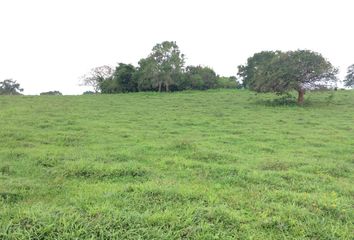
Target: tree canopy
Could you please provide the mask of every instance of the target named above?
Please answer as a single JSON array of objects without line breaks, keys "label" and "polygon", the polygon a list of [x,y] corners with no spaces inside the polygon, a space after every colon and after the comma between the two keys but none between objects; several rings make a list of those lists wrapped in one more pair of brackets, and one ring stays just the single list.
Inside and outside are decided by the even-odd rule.
[{"label": "tree canopy", "polygon": [[89,86],[93,87],[96,92],[100,91],[102,82],[111,77],[112,77],[113,71],[112,67],[111,67],[107,65],[103,65],[98,67],[92,68],[90,72],[81,77],[82,81],[82,85]]},{"label": "tree canopy", "polygon": [[185,78],[186,84],[185,82],[186,88],[187,89],[191,89],[204,90],[209,89],[216,88],[217,84],[218,77],[213,69],[209,68],[210,67],[196,66],[188,66],[186,69]]},{"label": "tree canopy", "polygon": [[349,65],[347,72],[347,74],[345,78],[344,83],[346,87],[354,87],[354,64],[350,66]]},{"label": "tree canopy", "polygon": [[238,75],[242,78],[245,87],[246,87],[257,92],[274,92],[278,94],[282,94],[294,90],[298,92],[298,103],[302,104],[304,100],[304,93],[308,90],[335,88],[337,79],[336,76],[338,70],[332,66],[333,65],[320,54],[309,50],[298,50],[285,52],[278,51],[272,52],[263,52],[255,54],[253,57],[249,58],[246,66],[239,66],[239,71]]},{"label": "tree canopy", "polygon": [[273,60],[277,55],[281,53],[280,51],[261,51],[263,52],[256,53],[251,57],[247,59],[247,64],[238,66],[238,75],[242,80],[242,84],[244,88],[250,88],[250,86],[255,79],[255,75],[257,74],[259,69],[263,67]]},{"label": "tree canopy", "polygon": [[119,63],[112,74],[108,75],[107,75],[99,82],[98,86],[102,94],[103,93],[115,93],[130,92],[134,92],[138,91],[138,85],[137,80],[135,75],[136,73],[136,69],[133,65],[129,64]]},{"label": "tree canopy", "polygon": [[183,73],[184,63],[185,62],[184,57],[176,43],[172,41],[164,41],[164,42],[157,44],[153,47],[152,51],[149,56],[145,59],[143,59],[139,62],[141,73],[139,74],[140,78],[140,86],[152,86],[153,88],[157,88],[160,93],[164,86],[166,92],[170,91],[171,85],[175,85],[178,80],[179,76]]},{"label": "tree canopy", "polygon": [[96,92],[107,93],[115,93],[145,91],[179,91],[191,89],[203,90],[215,88],[234,88],[239,87],[235,77],[221,77],[216,74],[214,70],[209,67],[199,66],[184,66],[186,56],[182,54],[176,42],[170,41],[166,41],[157,44],[153,47],[151,52],[147,57],[140,60],[137,67],[130,64],[120,63],[114,69],[106,65],[100,67],[94,68],[87,74],[82,77],[84,85],[93,86]]},{"label": "tree canopy", "polygon": [[119,64],[116,68],[114,73],[113,74],[113,81],[117,81],[118,91],[121,92],[134,92],[138,91],[138,84],[136,76],[136,69],[133,65],[129,64],[119,63]]},{"label": "tree canopy", "polygon": [[23,90],[20,86],[20,84],[15,81],[11,79],[7,79],[1,82],[0,83],[0,95],[20,95]]}]

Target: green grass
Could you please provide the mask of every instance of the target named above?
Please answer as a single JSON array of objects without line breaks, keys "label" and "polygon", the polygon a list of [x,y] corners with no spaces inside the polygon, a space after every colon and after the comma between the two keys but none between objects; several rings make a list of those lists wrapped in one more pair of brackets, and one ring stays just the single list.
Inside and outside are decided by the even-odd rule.
[{"label": "green grass", "polygon": [[272,95],[257,96],[247,91],[224,90],[200,92],[196,91],[168,94],[146,93],[111,95],[75,96],[0,96],[0,239],[226,239],[353,239],[354,173],[354,91],[337,91],[334,97],[329,92],[305,94],[309,101],[303,106],[271,104]]}]

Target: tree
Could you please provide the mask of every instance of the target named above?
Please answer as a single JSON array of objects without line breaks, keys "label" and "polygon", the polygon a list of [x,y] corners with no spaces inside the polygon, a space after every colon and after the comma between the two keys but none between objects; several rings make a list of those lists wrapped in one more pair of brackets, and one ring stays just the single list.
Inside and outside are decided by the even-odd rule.
[{"label": "tree", "polygon": [[224,88],[237,89],[241,89],[242,87],[242,85],[238,82],[236,77],[234,76],[227,77],[219,76],[218,75],[217,82],[217,88]]},{"label": "tree", "polygon": [[251,74],[249,74],[246,69],[250,66],[242,67],[239,76],[243,77],[247,76],[246,85],[248,88],[257,92],[274,92],[278,94],[282,94],[294,90],[298,92],[298,104],[302,105],[304,101],[304,95],[307,90],[324,89],[334,88],[337,80],[336,74],[339,72],[329,61],[324,58],[321,54],[307,50],[296,50],[298,51],[279,52],[281,51],[273,52],[273,57],[267,61],[263,61],[255,67],[251,68]]},{"label": "tree", "polygon": [[137,75],[140,77],[139,82],[140,87],[146,88],[146,86],[150,86],[153,88],[157,87],[158,91],[161,92],[163,86],[167,92],[170,91],[170,86],[176,83],[178,76],[183,73],[184,59],[184,55],[180,52],[179,48],[175,42],[169,41],[165,41],[155,45],[152,50],[151,54],[145,59],[139,61],[140,68],[139,69],[140,73]]},{"label": "tree", "polygon": [[82,85],[86,86],[90,86],[94,88],[95,92],[99,92],[101,89],[101,83],[107,79],[112,77],[113,71],[112,67],[111,67],[107,65],[103,65],[103,66],[92,68],[90,72],[87,74],[81,77],[82,81]]},{"label": "tree", "polygon": [[106,94],[111,94],[120,92],[119,87],[117,82],[113,80],[113,77],[108,77],[110,78],[107,78],[101,82],[100,81],[99,88],[101,93]]},{"label": "tree", "polygon": [[22,90],[24,89],[20,88],[20,84],[15,81],[14,81],[11,79],[7,79],[2,82],[0,82],[0,95],[20,95],[20,92],[24,91]]},{"label": "tree", "polygon": [[[151,91],[158,88],[159,84],[158,71],[156,62],[151,58],[144,58],[139,61],[139,65],[138,69],[136,73],[136,77],[138,84],[138,90],[141,91]],[[160,87],[161,89],[161,84]]]},{"label": "tree", "polygon": [[350,66],[349,65],[347,72],[347,74],[345,78],[344,83],[346,87],[354,87],[354,64]]},{"label": "tree", "polygon": [[113,81],[117,82],[118,92],[134,92],[138,91],[138,83],[135,75],[136,73],[136,69],[133,65],[129,64],[119,63],[119,64],[116,68],[114,73],[113,74]]},{"label": "tree", "polygon": [[47,92],[43,92],[39,94],[41,95],[51,95],[60,96],[63,94],[59,91],[49,91]]},{"label": "tree", "polygon": [[99,82],[98,87],[100,89],[101,93],[113,93],[130,92],[134,92],[138,91],[138,83],[136,77],[136,69],[133,65],[129,64],[119,63],[112,75],[105,78]]},{"label": "tree", "polygon": [[254,79],[254,75],[256,74],[258,69],[269,63],[274,58],[282,52],[278,51],[261,51],[263,52],[256,53],[251,57],[247,59],[247,64],[238,66],[238,74],[237,74],[242,80],[242,84],[244,88],[249,88],[249,86]]},{"label": "tree", "polygon": [[204,90],[214,88],[218,87],[217,86],[217,81],[218,77],[214,71],[214,70],[208,67],[198,66],[189,66],[186,68],[185,77],[185,84],[187,89],[193,89]]}]

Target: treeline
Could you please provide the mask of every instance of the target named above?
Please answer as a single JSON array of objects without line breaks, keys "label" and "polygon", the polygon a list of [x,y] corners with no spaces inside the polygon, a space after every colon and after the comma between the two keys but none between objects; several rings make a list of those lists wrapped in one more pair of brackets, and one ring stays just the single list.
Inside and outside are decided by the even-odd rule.
[{"label": "treeline", "polygon": [[92,69],[91,72],[83,77],[83,84],[89,86],[93,86],[96,92],[107,93],[120,93],[146,91],[154,91],[163,92],[189,90],[203,90],[219,88],[242,88],[242,86],[237,80],[235,76],[225,77],[217,75],[212,68],[203,66],[185,66],[185,56],[180,52],[179,48],[175,42],[166,41],[154,46],[151,53],[147,57],[142,59],[138,62],[138,67],[131,64],[120,63],[114,68],[107,66],[103,66]]},{"label": "treeline", "polygon": [[[87,74],[82,77],[82,84],[93,87],[95,92],[88,91],[83,94],[106,93],[110,94],[119,93],[149,91],[167,92],[189,90],[203,90],[219,88],[243,88],[258,92],[274,92],[278,94],[283,94],[292,91],[298,91],[298,103],[302,105],[306,91],[320,89],[332,89],[337,87],[338,80],[337,78],[338,70],[326,59],[319,53],[308,50],[284,51],[262,51],[248,58],[246,64],[238,66],[237,77],[233,76],[225,77],[217,75],[212,68],[204,66],[185,66],[185,55],[180,50],[176,43],[172,41],[165,41],[154,46],[150,54],[138,62],[138,66],[124,63],[120,63],[114,68],[106,65],[94,68]],[[11,79],[7,79],[0,83],[0,95],[19,95],[23,90],[18,82]],[[347,74],[343,82],[345,87],[354,87],[354,64],[348,67]],[[42,92],[41,95],[62,95],[59,91]]]}]

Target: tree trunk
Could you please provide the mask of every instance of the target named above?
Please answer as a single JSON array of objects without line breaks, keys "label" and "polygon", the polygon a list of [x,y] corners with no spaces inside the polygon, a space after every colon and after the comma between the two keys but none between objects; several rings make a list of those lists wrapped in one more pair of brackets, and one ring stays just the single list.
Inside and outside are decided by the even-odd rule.
[{"label": "tree trunk", "polygon": [[304,101],[304,97],[305,91],[304,89],[300,89],[299,91],[298,89],[298,100],[297,101],[298,105],[302,105]]},{"label": "tree trunk", "polygon": [[159,82],[158,87],[158,91],[161,92],[161,84],[162,86],[161,82]]},{"label": "tree trunk", "polygon": [[166,83],[166,92],[169,92],[169,85],[170,84]]}]

